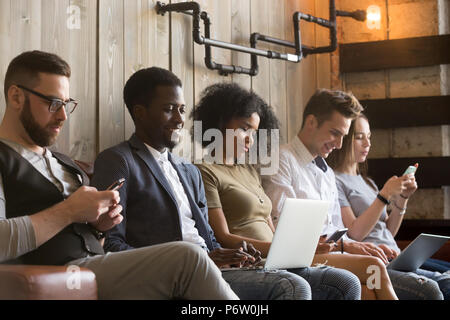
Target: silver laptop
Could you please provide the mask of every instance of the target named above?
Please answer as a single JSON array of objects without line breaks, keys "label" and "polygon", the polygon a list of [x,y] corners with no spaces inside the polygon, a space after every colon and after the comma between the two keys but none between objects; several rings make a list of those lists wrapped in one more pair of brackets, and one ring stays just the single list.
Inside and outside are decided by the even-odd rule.
[{"label": "silver laptop", "polygon": [[307,267],[311,266],[320,236],[327,214],[330,202],[319,200],[313,200],[286,198],[268,254],[264,269],[268,270]]},{"label": "silver laptop", "polygon": [[320,200],[311,200],[287,198],[284,204],[274,236],[264,266],[258,266],[238,268],[221,268],[221,271],[236,270],[263,270],[267,271],[281,269],[307,267],[311,266],[322,229],[328,212],[329,202]]},{"label": "silver laptop", "polygon": [[413,271],[417,269],[429,258],[445,244],[450,238],[449,236],[444,236],[421,233],[417,238],[413,241],[394,259],[388,264],[387,268],[396,270],[401,271]]}]

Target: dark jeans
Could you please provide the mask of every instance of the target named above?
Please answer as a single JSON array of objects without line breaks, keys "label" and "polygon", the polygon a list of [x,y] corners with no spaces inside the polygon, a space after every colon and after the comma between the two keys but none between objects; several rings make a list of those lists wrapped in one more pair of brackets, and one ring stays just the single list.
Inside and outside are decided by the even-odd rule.
[{"label": "dark jeans", "polygon": [[291,269],[287,271],[297,274],[306,280],[311,287],[312,297],[313,300],[361,300],[361,285],[359,280],[354,274],[349,271],[342,269],[325,266],[320,267],[299,268]]},{"label": "dark jeans", "polygon": [[442,273],[446,272],[450,270],[450,262],[444,261],[442,260],[432,259],[431,258],[425,261],[425,263],[419,268],[422,269],[432,271],[436,271]]},{"label": "dark jeans", "polygon": [[222,276],[229,284],[232,289],[238,296],[242,300],[311,300],[311,289],[307,281],[298,275],[282,270],[271,271],[238,269],[234,270],[222,271]]}]

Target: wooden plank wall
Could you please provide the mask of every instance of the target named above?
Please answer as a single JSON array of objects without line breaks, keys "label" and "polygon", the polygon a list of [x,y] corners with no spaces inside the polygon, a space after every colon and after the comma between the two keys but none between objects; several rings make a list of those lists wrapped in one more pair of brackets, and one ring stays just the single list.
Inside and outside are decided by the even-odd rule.
[{"label": "wooden plank wall", "polygon": [[[95,157],[97,150],[97,116],[96,107],[97,95],[96,88],[97,76],[96,72],[97,58],[96,36],[97,28],[97,2],[88,0],[71,1],[67,0],[2,0],[0,5],[0,84],[2,89],[0,95],[0,111],[2,115],[5,107],[3,91],[3,82],[7,67],[12,58],[24,51],[36,49],[58,53],[72,66],[73,74],[71,81],[71,95],[80,101],[79,109],[71,115],[65,126],[55,147],[69,154],[75,158],[91,160]],[[73,13],[67,11],[70,5],[76,5],[80,10],[79,16],[81,29],[69,29],[67,25]]]},{"label": "wooden plank wall", "polygon": [[[369,158],[374,163],[384,162],[380,167],[391,168],[391,175],[403,173],[404,167],[394,167],[394,165],[405,165],[396,161],[407,161],[411,164],[418,161],[412,159],[434,158],[419,164],[420,168],[435,166],[450,156],[450,133],[448,125],[436,125],[446,123],[445,114],[440,114],[438,109],[434,116],[441,116],[442,121],[431,122],[427,118],[434,115],[425,109],[436,107],[443,109],[435,103],[425,103],[430,98],[440,100],[442,96],[448,95],[450,84],[446,78],[448,65],[422,66],[429,64],[421,62],[417,67],[400,67],[405,64],[395,66],[384,64],[385,70],[339,73],[339,62],[333,60],[334,88],[352,91],[359,100],[383,100],[389,104],[391,111],[387,114],[378,109],[383,125],[379,125],[380,121],[374,120]],[[338,41],[342,44],[358,43],[363,46],[376,41],[390,45],[404,42],[429,40],[435,38],[446,39],[444,35],[449,33],[448,1],[422,0],[394,1],[382,0],[343,0],[335,2],[339,10],[364,9],[373,4],[379,5],[381,13],[381,26],[379,30],[369,30],[366,25],[351,19],[338,19],[339,27]],[[436,183],[430,183],[428,179],[434,180],[433,173],[428,173],[425,180],[417,179],[419,188],[409,201],[406,219],[450,219],[450,194],[449,181],[442,175],[438,177],[442,187],[436,188]],[[415,106],[408,109],[409,116],[400,116],[407,107],[401,103],[406,101]],[[415,47],[417,57],[430,48],[428,47]],[[376,178],[379,170],[375,166],[372,174],[372,166],[369,162],[369,174]],[[415,114],[423,115],[418,123],[411,117]],[[396,119],[387,129],[387,118]],[[386,60],[391,61],[399,52],[388,56]],[[432,57],[441,57],[441,52],[435,51]],[[435,63],[444,63],[446,59],[436,59]],[[366,61],[374,60],[366,55]],[[378,186],[383,186],[380,178]],[[407,61],[408,57],[404,55],[403,60]],[[392,102],[397,102],[394,109]],[[437,50],[439,47],[435,45],[433,49]],[[383,108],[390,108],[386,104]]]},{"label": "wooden plank wall", "polygon": [[[3,79],[8,64],[12,58],[23,51],[35,49],[55,52],[68,61],[72,67],[71,96],[81,101],[79,107],[69,118],[55,148],[79,160],[92,161],[99,152],[128,138],[134,131],[133,123],[123,102],[122,93],[124,84],[132,73],[144,67],[155,66],[171,69],[182,81],[187,106],[191,109],[198,100],[203,89],[216,82],[233,81],[257,93],[273,106],[282,124],[281,131],[282,141],[286,142],[296,134],[300,126],[303,108],[307,100],[318,86],[329,86],[330,72],[328,55],[308,57],[298,64],[259,57],[259,74],[252,78],[246,75],[219,76],[217,72],[207,69],[204,64],[204,47],[192,42],[192,18],[179,13],[157,15],[155,9],[157,0],[3,0],[0,4],[0,83],[3,90]],[[256,32],[293,41],[292,14],[299,10],[327,18],[328,0],[282,1],[260,0],[198,0],[203,10],[208,12],[212,22],[211,30],[212,38],[248,46],[250,34]],[[219,63],[250,66],[250,55],[213,48],[213,60]],[[302,38],[305,44],[312,45],[323,43],[327,38],[327,34],[317,30],[314,25],[301,22]],[[191,151],[191,140],[186,131],[184,141],[175,151],[188,158]],[[69,9],[79,8],[80,28],[69,28],[68,24],[77,12]],[[282,51],[293,51],[272,45],[259,43],[258,47]],[[0,116],[4,110],[4,97],[1,89]],[[189,119],[186,123],[186,129],[190,129],[192,124]]]}]

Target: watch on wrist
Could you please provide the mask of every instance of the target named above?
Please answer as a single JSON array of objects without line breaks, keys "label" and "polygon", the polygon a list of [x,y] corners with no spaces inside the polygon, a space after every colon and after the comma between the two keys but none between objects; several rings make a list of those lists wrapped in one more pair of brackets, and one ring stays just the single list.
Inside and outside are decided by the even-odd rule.
[{"label": "watch on wrist", "polygon": [[91,231],[94,236],[97,240],[100,240],[106,237],[106,234],[103,232],[102,232],[91,226]]}]

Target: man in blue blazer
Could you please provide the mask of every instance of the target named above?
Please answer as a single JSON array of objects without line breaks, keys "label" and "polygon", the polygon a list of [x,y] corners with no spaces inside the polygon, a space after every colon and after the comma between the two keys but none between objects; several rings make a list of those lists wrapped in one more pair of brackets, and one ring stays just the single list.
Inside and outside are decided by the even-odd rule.
[{"label": "man in blue blazer", "polygon": [[[154,67],[141,70],[131,76],[124,88],[124,100],[135,124],[136,130],[130,139],[102,152],[95,161],[94,174],[91,184],[101,190],[106,189],[112,182],[125,177],[125,183],[119,190],[123,221],[108,233],[105,244],[105,251],[118,251],[175,241],[186,241],[203,247],[218,267],[251,265],[260,261],[260,253],[250,244],[242,244],[241,248],[223,249],[216,240],[208,221],[206,201],[203,184],[199,170],[194,165],[168,152],[180,141],[180,131],[184,125],[186,110],[181,81],[172,73],[164,69]],[[222,276],[241,299],[311,299],[311,290],[309,284],[300,276],[284,271],[270,272],[251,270],[238,269],[223,271]]]}]

